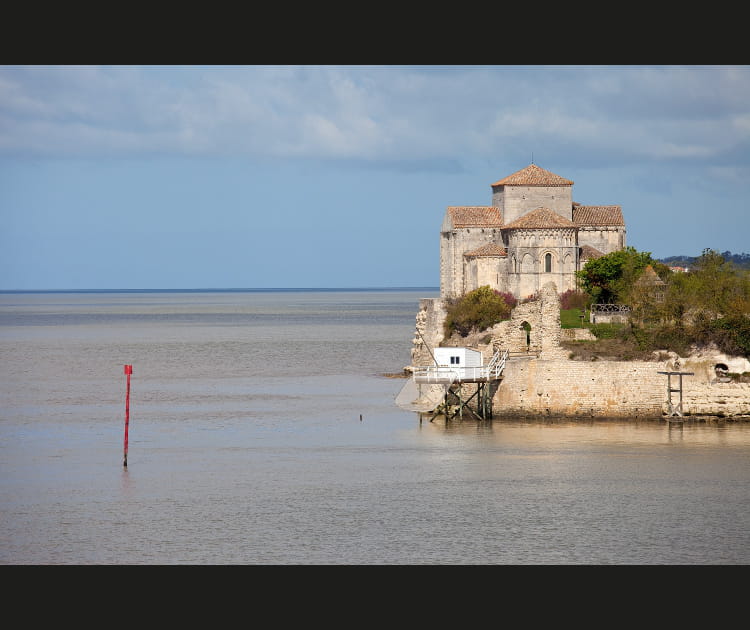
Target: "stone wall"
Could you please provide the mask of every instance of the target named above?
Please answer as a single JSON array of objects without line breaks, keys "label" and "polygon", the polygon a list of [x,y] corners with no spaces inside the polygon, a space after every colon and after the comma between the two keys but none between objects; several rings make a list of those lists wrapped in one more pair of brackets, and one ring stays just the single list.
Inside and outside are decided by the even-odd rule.
[{"label": "stone wall", "polygon": [[411,363],[409,367],[426,366],[434,365],[431,349],[438,347],[443,339],[443,324],[447,315],[443,299],[437,298],[422,298],[419,303],[419,310],[416,316],[415,336],[412,341],[411,358]]},{"label": "stone wall", "polygon": [[624,227],[583,226],[578,228],[578,242],[579,246],[587,245],[591,246],[605,254],[625,248],[625,231]]},{"label": "stone wall", "polygon": [[561,339],[568,341],[593,341],[597,339],[588,328],[567,328],[565,329],[561,329]]},{"label": "stone wall", "polygon": [[464,282],[462,294],[472,291],[482,286],[487,285],[501,292],[513,292],[509,282],[508,262],[507,258],[499,256],[464,256],[464,270],[463,274]]},{"label": "stone wall", "polygon": [[542,289],[537,298],[531,301],[519,304],[513,309],[510,319],[494,326],[491,330],[493,349],[507,349],[512,353],[523,353],[535,355],[543,359],[561,358],[567,355],[560,345],[561,334],[559,297],[554,283],[547,283]]},{"label": "stone wall", "polygon": [[495,415],[608,417],[660,417],[665,399],[666,377],[657,374],[661,364],[648,362],[611,362],[599,361],[594,363],[581,361],[511,358],[506,365],[503,379],[493,399],[493,410]]},{"label": "stone wall", "polygon": [[[493,398],[494,416],[533,416],[625,418],[658,418],[669,414],[667,375],[658,372],[673,371],[694,372],[682,377],[682,416],[712,416],[750,419],[750,383],[723,383],[716,377],[715,366],[720,363],[739,373],[750,370],[748,359],[709,352],[682,358],[673,354],[661,361],[568,361],[566,351],[560,347],[559,297],[553,283],[547,283],[536,300],[517,305],[508,321],[499,323],[490,330],[492,340],[486,349],[485,360],[495,349],[508,349],[511,354],[504,371],[503,378]],[[432,364],[432,360],[422,338],[434,349],[443,341],[443,324],[446,314],[442,299],[422,299],[417,317],[417,329],[422,335],[415,335],[412,351],[412,366]],[[671,392],[673,406],[680,402],[680,393]],[[528,348],[524,321],[531,326]],[[671,376],[671,387],[678,388],[678,377]]]},{"label": "stone wall", "polygon": [[[441,297],[457,297],[466,292],[465,267],[464,253],[492,243],[502,244],[502,238],[500,229],[481,227],[459,228],[446,230],[447,222],[446,218],[440,236],[440,277]],[[497,284],[494,279],[492,285]]]},{"label": "stone wall", "polygon": [[493,190],[492,205],[501,208],[503,222],[507,225],[527,213],[540,207],[549,208],[568,220],[572,220],[572,186],[504,186]]},{"label": "stone wall", "polygon": [[[665,364],[658,362],[627,362],[605,361],[590,362],[561,360],[526,360],[511,357],[506,367],[504,377],[493,399],[495,415],[613,417],[644,418],[665,416],[669,411],[667,386],[669,378],[660,371],[667,371]],[[750,416],[750,384],[707,382],[696,376],[682,376],[682,416],[714,416],[727,417]],[[679,393],[671,392],[673,406],[680,402]],[[671,376],[672,388],[678,387],[678,377]]]},{"label": "stone wall", "polygon": [[[508,259],[513,261],[509,267],[511,272],[510,285],[511,291],[515,296],[524,298],[536,293],[549,281],[554,282],[561,292],[576,288],[576,263],[578,247],[574,230],[570,228],[551,228],[546,230],[536,229],[517,229],[510,231],[508,246]],[[545,272],[545,256],[548,252],[551,256],[551,271]],[[517,266],[518,274],[513,266]]]}]

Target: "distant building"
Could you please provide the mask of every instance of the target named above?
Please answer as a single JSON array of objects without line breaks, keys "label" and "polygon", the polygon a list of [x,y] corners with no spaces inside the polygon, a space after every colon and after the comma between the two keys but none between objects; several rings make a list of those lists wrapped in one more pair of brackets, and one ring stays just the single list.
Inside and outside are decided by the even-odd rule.
[{"label": "distant building", "polygon": [[440,297],[458,297],[485,284],[501,292],[508,292],[520,299],[536,294],[547,282],[553,281],[559,294],[577,286],[575,274],[587,261],[624,248],[626,233],[621,207],[617,205],[585,206],[572,201],[572,182],[533,164],[492,184],[492,206],[450,206],[446,210],[441,228],[440,249]]},{"label": "distant building", "polygon": [[663,280],[661,280],[650,263],[645,268],[639,278],[635,281],[634,286],[636,290],[640,289],[648,294],[657,302],[663,302],[665,298],[666,284]]}]

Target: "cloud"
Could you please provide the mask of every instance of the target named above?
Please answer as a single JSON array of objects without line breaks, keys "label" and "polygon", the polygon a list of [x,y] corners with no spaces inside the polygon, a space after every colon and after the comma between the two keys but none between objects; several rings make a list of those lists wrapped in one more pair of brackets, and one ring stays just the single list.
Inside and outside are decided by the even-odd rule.
[{"label": "cloud", "polygon": [[210,157],[298,158],[403,164],[407,162],[430,164],[465,158],[488,159],[514,151],[524,163],[532,152],[573,165],[606,162],[609,166],[637,161],[681,160],[704,163],[728,160],[736,167],[747,166],[750,151],[750,68],[746,66],[435,66],[0,66],[0,156],[91,157],[193,156]]}]

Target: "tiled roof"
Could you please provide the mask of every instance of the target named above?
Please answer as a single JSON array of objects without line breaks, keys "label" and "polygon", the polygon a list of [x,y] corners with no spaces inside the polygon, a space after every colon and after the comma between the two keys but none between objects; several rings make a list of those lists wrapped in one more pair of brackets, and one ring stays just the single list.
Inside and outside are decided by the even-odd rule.
[{"label": "tiled roof", "polygon": [[452,206],[447,209],[453,228],[473,227],[502,227],[502,220],[499,209],[493,206]]},{"label": "tiled roof", "polygon": [[504,229],[516,229],[521,228],[525,229],[548,228],[574,228],[578,226],[566,219],[550,209],[541,207],[534,210],[520,217],[508,225],[504,226]]},{"label": "tiled roof", "polygon": [[491,187],[500,186],[572,186],[574,182],[563,178],[537,166],[538,165],[532,164],[525,168],[514,173],[492,184]]},{"label": "tiled roof", "polygon": [[507,251],[502,247],[494,243],[489,243],[474,250],[463,253],[465,257],[507,257]]},{"label": "tiled roof", "polygon": [[580,247],[580,252],[579,257],[582,259],[590,260],[598,258],[604,256],[604,253],[593,247],[588,245],[584,245]]},{"label": "tiled roof", "polygon": [[649,263],[644,269],[641,275],[636,282],[637,285],[664,285],[666,284],[658,275]]},{"label": "tiled roof", "polygon": [[595,225],[610,225],[624,226],[624,222],[622,214],[621,206],[617,205],[605,206],[582,206],[577,204],[573,204],[573,222],[578,225],[594,226]]}]

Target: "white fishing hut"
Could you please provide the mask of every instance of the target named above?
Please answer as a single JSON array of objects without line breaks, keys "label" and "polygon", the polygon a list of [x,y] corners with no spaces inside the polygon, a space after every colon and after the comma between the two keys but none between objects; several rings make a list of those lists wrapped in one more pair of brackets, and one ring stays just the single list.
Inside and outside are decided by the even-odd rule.
[{"label": "white fishing hut", "polygon": [[[480,418],[492,418],[492,399],[493,391],[499,384],[508,356],[508,351],[496,350],[488,364],[484,365],[482,352],[468,347],[437,347],[432,354],[436,365],[416,367],[413,373],[413,381],[417,386],[438,384],[444,387],[435,391],[443,400],[443,405],[436,406],[437,400],[430,402],[434,409],[433,419],[440,411],[446,414],[446,418],[451,418],[462,414],[471,400],[477,398],[476,410],[471,412]],[[474,383],[477,385],[467,398],[461,391],[463,383]],[[457,403],[451,407],[448,403],[452,396]],[[421,388],[417,400],[422,399]],[[402,391],[407,391],[407,383]]]},{"label": "white fishing hut", "polygon": [[483,365],[483,357],[480,351],[466,347],[437,347],[432,354],[436,365],[418,368],[414,371],[414,380],[418,383],[447,383],[467,381],[474,382],[487,380],[500,376],[497,370],[501,357],[498,351],[487,366]]},{"label": "white fishing hut", "polygon": [[438,366],[446,366],[462,368],[469,367],[481,367],[483,362],[482,352],[466,347],[439,347],[434,350],[434,357]]}]

